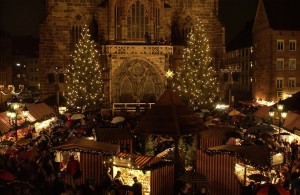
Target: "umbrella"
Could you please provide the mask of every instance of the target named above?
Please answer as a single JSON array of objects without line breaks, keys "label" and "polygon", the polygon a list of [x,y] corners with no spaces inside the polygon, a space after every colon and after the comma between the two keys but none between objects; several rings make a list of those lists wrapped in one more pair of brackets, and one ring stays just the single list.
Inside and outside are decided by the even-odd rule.
[{"label": "umbrella", "polygon": [[16,181],[9,182],[8,185],[10,187],[14,187],[15,186],[23,188],[27,188],[25,187],[30,188],[34,188],[34,186],[27,182],[18,180],[14,180]]},{"label": "umbrella", "polygon": [[300,158],[298,158],[293,161],[296,165],[297,164],[300,165]]},{"label": "umbrella", "polygon": [[252,142],[256,145],[259,145],[264,146],[265,145],[265,141],[258,139],[257,139]]},{"label": "umbrella", "polygon": [[236,131],[230,131],[226,133],[226,136],[234,138],[238,138],[242,139],[243,138],[242,134]]},{"label": "umbrella", "polygon": [[5,154],[8,148],[4,147],[0,147],[0,154]]},{"label": "umbrella", "polygon": [[207,126],[215,126],[216,124],[217,123],[213,123],[210,119],[209,121],[206,121],[205,124]]},{"label": "umbrella", "polygon": [[230,116],[235,116],[240,114],[240,112],[234,109],[235,110],[233,110],[227,114]]},{"label": "umbrella", "polygon": [[30,143],[26,138],[23,138],[19,139],[16,143],[16,144],[21,146],[26,145],[28,145]]},{"label": "umbrella", "polygon": [[63,124],[64,122],[64,120],[60,119],[57,120],[53,123],[58,124]]},{"label": "umbrella", "polygon": [[253,174],[248,176],[249,179],[254,181],[257,182],[265,181],[269,181],[269,178],[263,175],[259,174]]},{"label": "umbrella", "polygon": [[6,181],[10,181],[14,180],[14,175],[11,173],[5,170],[0,170],[0,180]]},{"label": "umbrella", "polygon": [[119,117],[114,117],[111,122],[112,123],[114,124],[119,123],[124,121],[126,119],[124,117],[118,116]]},{"label": "umbrella", "polygon": [[75,115],[74,113],[71,117],[71,120],[77,120],[85,118],[85,116],[83,114],[77,113]]},{"label": "umbrella", "polygon": [[2,142],[1,140],[0,145],[6,145],[10,146],[14,144],[14,142],[9,140],[5,140],[3,141]]},{"label": "umbrella", "polygon": [[247,146],[251,146],[256,145],[254,143],[247,140],[243,140],[245,141],[241,142],[241,145]]},{"label": "umbrella", "polygon": [[270,185],[266,185],[261,188],[257,193],[257,195],[266,195],[270,194],[275,195],[288,195],[290,194],[283,186],[275,184],[268,184]]},{"label": "umbrella", "polygon": [[283,133],[274,134],[277,135],[290,135],[290,133],[286,132],[281,132]]}]

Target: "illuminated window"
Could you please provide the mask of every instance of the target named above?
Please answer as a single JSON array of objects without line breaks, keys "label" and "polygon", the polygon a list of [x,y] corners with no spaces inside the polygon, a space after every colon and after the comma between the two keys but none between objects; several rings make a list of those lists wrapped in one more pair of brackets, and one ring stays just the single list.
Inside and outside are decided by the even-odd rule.
[{"label": "illuminated window", "polygon": [[289,50],[292,51],[296,51],[296,42],[297,44],[296,40],[290,40],[289,43]]},{"label": "illuminated window", "polygon": [[284,59],[283,58],[279,58],[277,59],[276,68],[278,70],[283,70],[284,68]]},{"label": "illuminated window", "polygon": [[146,36],[151,36],[151,40],[152,39],[156,40],[160,38],[160,10],[154,1],[150,1],[146,4],[141,0],[136,0],[128,7],[127,3],[123,0],[117,0],[115,8],[115,34],[117,40],[136,41],[146,41]]},{"label": "illuminated window", "polygon": [[296,70],[296,59],[289,59],[289,70]]},{"label": "illuminated window", "polygon": [[288,79],[288,86],[289,88],[293,88],[296,87],[296,78],[294,77],[292,77]]},{"label": "illuminated window", "polygon": [[284,82],[283,78],[277,78],[276,81],[276,88],[278,89],[282,89],[283,87],[283,80]]},{"label": "illuminated window", "polygon": [[283,51],[284,49],[284,40],[277,40],[277,51]]}]

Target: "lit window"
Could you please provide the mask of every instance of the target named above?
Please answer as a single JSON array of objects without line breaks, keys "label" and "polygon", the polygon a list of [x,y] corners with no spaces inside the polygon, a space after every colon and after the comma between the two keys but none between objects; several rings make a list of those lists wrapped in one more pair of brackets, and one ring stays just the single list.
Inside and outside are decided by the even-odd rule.
[{"label": "lit window", "polygon": [[276,81],[276,88],[278,89],[282,89],[283,87],[283,78],[277,78]]},{"label": "lit window", "polygon": [[276,68],[278,70],[283,70],[284,68],[284,59],[283,58],[279,58],[277,59]]},{"label": "lit window", "polygon": [[284,49],[284,40],[277,40],[277,51],[283,51]]},{"label": "lit window", "polygon": [[292,77],[293,78],[289,78],[288,81],[288,86],[289,88],[293,88],[296,87],[296,78]]},{"label": "lit window", "polygon": [[292,51],[296,51],[296,40],[290,40],[289,43],[289,50]]},{"label": "lit window", "polygon": [[289,59],[289,70],[296,70],[296,59]]}]

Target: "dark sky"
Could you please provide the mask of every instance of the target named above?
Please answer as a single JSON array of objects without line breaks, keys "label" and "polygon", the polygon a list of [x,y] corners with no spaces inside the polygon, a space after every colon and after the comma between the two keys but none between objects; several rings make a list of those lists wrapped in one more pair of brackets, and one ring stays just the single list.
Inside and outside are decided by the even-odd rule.
[{"label": "dark sky", "polygon": [[[14,35],[32,35],[38,38],[39,24],[43,18],[45,11],[44,0],[0,0],[0,29],[11,33]],[[220,6],[220,18],[221,22],[225,25],[226,33],[226,41],[230,40],[242,29],[246,22],[246,21],[250,20],[255,17],[256,8],[258,0],[219,0]]]}]

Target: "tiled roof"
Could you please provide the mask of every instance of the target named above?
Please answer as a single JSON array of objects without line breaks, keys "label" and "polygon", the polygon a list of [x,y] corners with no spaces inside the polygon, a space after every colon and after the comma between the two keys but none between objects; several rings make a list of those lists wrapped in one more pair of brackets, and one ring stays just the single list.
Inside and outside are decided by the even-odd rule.
[{"label": "tiled roof", "polygon": [[277,30],[300,30],[300,16],[299,12],[300,8],[300,1],[298,0],[263,0],[265,9],[266,11],[270,26],[274,29]]}]

